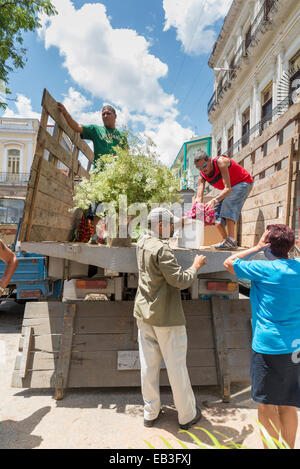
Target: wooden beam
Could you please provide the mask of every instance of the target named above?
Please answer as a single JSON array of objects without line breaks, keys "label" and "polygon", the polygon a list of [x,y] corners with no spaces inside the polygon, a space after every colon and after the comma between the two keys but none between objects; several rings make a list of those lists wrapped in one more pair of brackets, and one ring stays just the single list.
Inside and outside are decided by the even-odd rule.
[{"label": "wooden beam", "polygon": [[26,328],[24,337],[23,348],[21,359],[20,368],[20,378],[24,379],[25,378],[27,374],[28,366],[30,355],[30,351],[32,343],[33,333],[33,327],[30,327]]},{"label": "wooden beam", "polygon": [[234,157],[235,161],[239,163],[254,152],[283,129],[299,117],[300,111],[300,103],[296,103],[289,108],[287,112],[286,112],[269,126],[268,128],[264,130],[262,134],[254,139],[245,147],[238,153]]},{"label": "wooden beam", "polygon": [[62,334],[61,335],[61,340],[58,364],[56,372],[55,399],[60,400],[63,398],[65,390],[68,385],[68,381],[70,364],[72,348],[74,325],[76,310],[76,305],[66,303],[65,306]]},{"label": "wooden beam", "polygon": [[94,159],[94,153],[85,141],[81,139],[80,135],[76,132],[69,126],[64,118],[58,109],[57,103],[45,88],[43,96],[42,104],[48,113],[71,140],[80,150],[87,159],[92,163]]},{"label": "wooden beam", "polygon": [[284,222],[287,226],[289,223],[290,214],[291,200],[291,193],[292,195],[291,186],[292,182],[293,164],[294,144],[293,138],[290,144],[289,154],[288,161],[287,182],[286,196],[285,207],[285,211]]},{"label": "wooden beam", "polygon": [[220,386],[221,386],[222,396],[223,402],[230,402],[230,373],[228,361],[228,351],[226,342],[224,322],[223,313],[224,315],[228,314],[228,306],[227,301],[222,300],[221,298],[213,297],[211,301],[213,324],[213,328],[215,343],[216,354],[217,372]]}]

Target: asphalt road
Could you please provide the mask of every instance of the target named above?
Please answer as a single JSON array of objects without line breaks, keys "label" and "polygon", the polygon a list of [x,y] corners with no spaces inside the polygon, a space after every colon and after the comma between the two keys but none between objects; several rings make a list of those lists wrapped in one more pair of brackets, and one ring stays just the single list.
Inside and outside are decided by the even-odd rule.
[{"label": "asphalt road", "polygon": [[[159,449],[165,449],[166,445],[162,439],[166,440],[175,448],[181,448],[178,438],[189,447],[196,448],[190,437],[184,433],[178,433],[177,414],[173,404],[170,388],[162,388],[162,397],[163,413],[156,426],[150,429],[143,426],[143,405],[140,388],[88,389],[68,390],[62,401],[55,401],[52,389],[38,390],[11,388],[11,378],[19,342],[24,308],[14,303],[0,303],[0,448],[10,449],[19,448],[59,449],[100,448],[125,449],[132,448],[136,449],[149,448],[147,442]],[[198,425],[213,433],[219,432],[226,436],[216,436],[222,442],[231,439],[235,442],[244,444],[248,448],[262,448],[256,423],[256,407],[250,397],[250,388],[245,385],[232,385],[232,400],[230,404],[221,403],[218,387],[194,387],[196,398],[203,412],[203,416]],[[204,442],[211,443],[208,437],[201,429],[192,429],[193,433]],[[300,449],[300,434],[296,445]]]}]

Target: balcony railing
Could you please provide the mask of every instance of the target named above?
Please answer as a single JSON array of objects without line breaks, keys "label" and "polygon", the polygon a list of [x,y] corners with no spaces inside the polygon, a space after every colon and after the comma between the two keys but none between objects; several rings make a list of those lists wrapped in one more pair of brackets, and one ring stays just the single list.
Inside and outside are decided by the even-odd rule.
[{"label": "balcony railing", "polygon": [[264,0],[261,8],[251,25],[251,33],[247,38],[247,42],[243,40],[235,54],[234,59],[230,66],[234,69],[225,72],[220,83],[208,103],[208,113],[210,113],[212,107],[220,101],[227,89],[231,87],[231,82],[236,76],[236,71],[240,68],[242,60],[247,57],[249,48],[255,46],[258,42],[258,38],[259,32],[264,33],[268,28],[271,23],[270,13],[275,9],[275,5],[279,0]]},{"label": "balcony railing", "polygon": [[288,96],[281,102],[269,113],[259,122],[255,125],[247,132],[243,134],[241,138],[237,141],[224,153],[225,155],[234,154],[238,152],[245,146],[248,144],[253,134],[256,136],[256,134],[262,135],[261,134],[273,120],[274,116],[280,116],[287,111],[289,107],[292,103],[290,96]]},{"label": "balcony railing", "polygon": [[31,173],[18,173],[0,172],[0,184],[3,185],[5,184],[10,185],[27,185],[29,180],[30,174]]}]

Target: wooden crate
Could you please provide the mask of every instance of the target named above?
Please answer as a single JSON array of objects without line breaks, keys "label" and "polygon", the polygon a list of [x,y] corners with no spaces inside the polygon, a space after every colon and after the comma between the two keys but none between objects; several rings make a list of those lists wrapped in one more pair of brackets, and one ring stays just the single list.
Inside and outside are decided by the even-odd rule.
[{"label": "wooden crate", "polygon": [[[69,212],[73,207],[73,199],[76,176],[89,178],[89,170],[94,158],[93,152],[86,142],[81,139],[79,134],[71,129],[57,107],[57,103],[45,89],[42,101],[42,111],[36,149],[31,170],[20,237],[20,241],[70,241],[79,216],[78,212]],[[47,125],[50,116],[56,124],[55,135],[50,135]],[[87,161],[86,170],[79,161],[79,155]],[[69,141],[69,149],[64,143]]]},{"label": "wooden crate", "polygon": [[[140,386],[140,374],[138,358],[137,329],[133,313],[133,302],[98,302],[83,301],[74,303],[51,302],[47,303],[27,303],[25,312],[21,338],[11,386],[26,388],[56,388],[56,399],[62,399],[65,388],[108,387],[117,387]],[[192,385],[221,385],[223,399],[228,401],[230,397],[230,383],[234,381],[248,381],[249,377],[251,332],[250,327],[250,300],[225,300],[214,298],[206,301],[199,300],[183,302],[187,321],[188,351],[187,362]],[[166,369],[161,369],[161,386],[169,386]]]}]

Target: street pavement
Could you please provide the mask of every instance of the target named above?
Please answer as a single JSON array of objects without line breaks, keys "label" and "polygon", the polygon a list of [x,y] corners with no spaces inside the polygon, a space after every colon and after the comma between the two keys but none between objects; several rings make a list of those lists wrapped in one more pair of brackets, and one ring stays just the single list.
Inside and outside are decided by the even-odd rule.
[{"label": "street pavement", "polygon": [[[4,449],[81,449],[85,448],[136,449],[147,449],[150,444],[157,449],[167,449],[164,439],[175,448],[181,448],[179,440],[192,449],[197,447],[187,433],[178,433],[177,415],[173,403],[170,388],[163,388],[161,394],[162,398],[163,414],[154,428],[144,428],[143,423],[143,405],[140,388],[117,388],[68,390],[63,400],[55,401],[53,390],[19,389],[11,387],[11,379],[19,343],[24,307],[13,303],[1,302],[0,308],[0,448]],[[232,384],[232,400],[228,405],[221,402],[219,387],[194,387],[196,398],[202,410],[203,416],[197,427],[201,427],[216,435],[219,441],[227,444],[231,440],[244,445],[249,448],[262,448],[256,421],[257,413],[255,404],[251,400],[249,386],[244,384]],[[190,430],[202,441],[209,444],[210,440],[203,430],[194,428]],[[300,437],[298,433],[297,448],[300,448]]]}]

